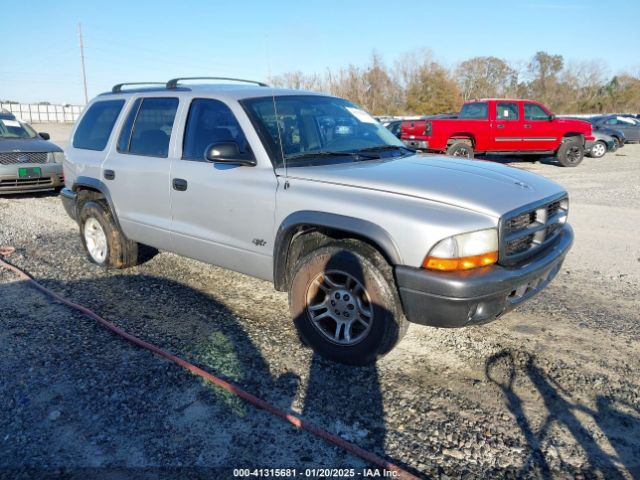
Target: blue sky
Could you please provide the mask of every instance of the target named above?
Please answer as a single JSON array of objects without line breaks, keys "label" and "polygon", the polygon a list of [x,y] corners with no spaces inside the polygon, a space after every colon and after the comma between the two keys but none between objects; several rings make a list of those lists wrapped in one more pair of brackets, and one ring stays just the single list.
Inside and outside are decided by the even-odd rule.
[{"label": "blue sky", "polygon": [[375,49],[389,66],[405,52],[421,48],[429,48],[436,59],[450,66],[473,56],[491,55],[525,63],[538,50],[564,55],[566,61],[599,61],[606,65],[610,74],[626,71],[640,72],[640,1],[622,0],[610,3],[594,0],[459,0],[455,2],[421,0],[412,2],[367,0],[265,1],[179,1],[113,0],[109,2],[31,0],[27,2],[0,1],[0,31],[3,47],[0,56],[0,98],[22,101],[46,101],[66,103],[83,103],[77,24],[83,23],[89,98],[108,89],[117,82],[148,80],[164,81],[173,76],[217,75],[261,79],[288,71],[321,72],[350,64],[364,65]]}]

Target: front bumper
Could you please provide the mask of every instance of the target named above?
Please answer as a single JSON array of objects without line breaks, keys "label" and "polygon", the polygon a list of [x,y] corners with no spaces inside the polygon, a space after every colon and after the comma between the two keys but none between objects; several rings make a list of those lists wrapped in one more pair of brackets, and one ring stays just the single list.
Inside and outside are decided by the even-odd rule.
[{"label": "front bumper", "polygon": [[525,264],[511,268],[495,265],[465,272],[438,272],[403,266],[396,267],[395,274],[405,315],[410,322],[439,327],[459,327],[489,322],[540,292],[557,274],[573,242],[573,231],[569,224],[565,224],[557,242],[530,259]]},{"label": "front bumper", "polygon": [[[0,194],[22,193],[49,190],[64,186],[64,178],[61,164],[21,164],[19,165],[0,165]],[[41,175],[37,178],[20,178],[18,172],[18,168],[32,168],[36,167],[41,169]]]},{"label": "front bumper", "polygon": [[407,139],[403,139],[402,142],[408,147],[419,150],[428,150],[428,141],[420,140]]},{"label": "front bumper", "polygon": [[65,187],[60,192],[60,197],[66,212],[72,219],[77,221],[77,212],[76,203],[77,193]]}]

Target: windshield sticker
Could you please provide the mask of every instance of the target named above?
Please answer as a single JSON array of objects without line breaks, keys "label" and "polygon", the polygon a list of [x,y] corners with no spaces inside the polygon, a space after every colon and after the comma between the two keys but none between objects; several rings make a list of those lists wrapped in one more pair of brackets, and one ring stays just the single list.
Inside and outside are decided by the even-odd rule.
[{"label": "windshield sticker", "polygon": [[9,127],[13,127],[20,128],[21,126],[19,122],[14,120],[5,119],[1,119],[0,122],[2,122],[5,126]]},{"label": "windshield sticker", "polygon": [[345,107],[347,110],[361,122],[366,123],[374,123],[372,124],[379,123],[374,118],[364,111],[356,108],[350,107]]}]

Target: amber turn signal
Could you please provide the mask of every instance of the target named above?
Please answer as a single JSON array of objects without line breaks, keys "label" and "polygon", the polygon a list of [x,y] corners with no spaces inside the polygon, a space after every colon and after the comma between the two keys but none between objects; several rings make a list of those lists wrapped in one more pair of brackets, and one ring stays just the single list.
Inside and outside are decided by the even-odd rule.
[{"label": "amber turn signal", "polygon": [[480,255],[456,258],[439,258],[431,256],[426,257],[423,262],[422,267],[426,269],[442,271],[452,271],[467,270],[482,267],[496,263],[498,259],[498,252],[490,252]]}]

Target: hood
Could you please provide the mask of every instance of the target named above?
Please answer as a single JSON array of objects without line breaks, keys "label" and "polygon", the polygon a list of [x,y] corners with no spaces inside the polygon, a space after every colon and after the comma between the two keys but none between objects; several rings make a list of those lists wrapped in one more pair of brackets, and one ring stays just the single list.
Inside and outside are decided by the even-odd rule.
[{"label": "hood", "polygon": [[573,131],[586,135],[590,135],[592,132],[592,125],[590,122],[583,120],[568,118],[556,118],[553,122],[557,125],[563,125],[567,130],[570,129]]},{"label": "hood", "polygon": [[44,140],[38,137],[31,139],[12,139],[0,138],[0,153],[15,152],[13,151],[22,152],[62,152],[63,150],[52,142]]},{"label": "hood", "polygon": [[[288,178],[340,185],[403,195],[455,206],[497,217],[522,206],[565,191],[556,183],[543,177],[527,171],[487,161],[467,160],[437,155],[413,156],[396,159],[376,160],[334,165],[288,168]],[[284,175],[284,169],[280,168],[275,172],[279,175]]]}]

